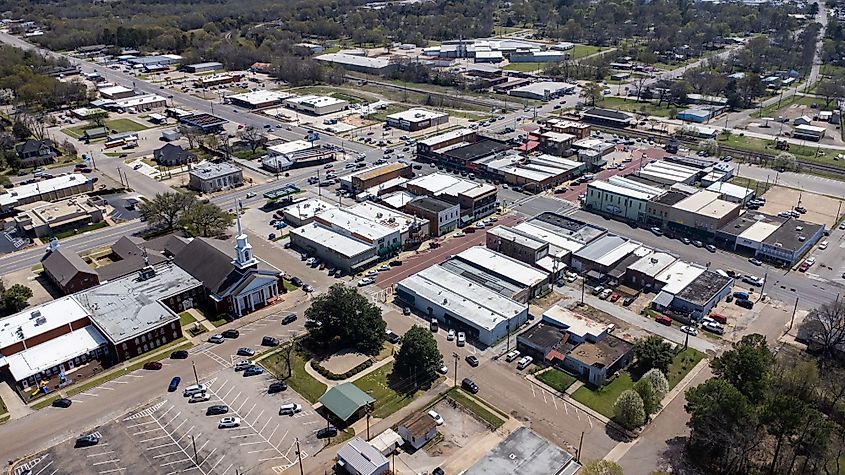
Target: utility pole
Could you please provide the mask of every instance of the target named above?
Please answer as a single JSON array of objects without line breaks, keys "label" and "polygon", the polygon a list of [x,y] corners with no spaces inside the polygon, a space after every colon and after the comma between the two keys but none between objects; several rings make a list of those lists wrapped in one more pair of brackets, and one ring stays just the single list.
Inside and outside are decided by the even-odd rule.
[{"label": "utility pole", "polygon": [[582,447],[584,435],[584,431],[582,431],[580,438],[579,445],[578,449],[576,453],[576,461],[580,463],[580,456],[582,451]]},{"label": "utility pole", "polygon": [[370,439],[370,418],[372,410],[372,406],[368,405],[366,410],[366,414],[367,434],[367,439],[365,440],[369,441]]},{"label": "utility pole", "polygon": [[192,434],[191,436],[192,442],[195,458],[194,460],[196,465],[200,465],[199,464],[198,454],[195,441],[195,438]]},{"label": "utility pole", "polygon": [[585,284],[585,277],[582,277],[581,297],[581,305],[585,304],[584,303]]},{"label": "utility pole", "polygon": [[195,363],[192,359],[192,363],[193,371],[195,376],[196,384],[199,385],[198,374],[196,368]]},{"label": "utility pole", "polygon": [[298,436],[295,440],[296,444],[296,454],[298,458],[299,466],[301,475],[304,475],[304,470],[302,462],[301,450],[300,449],[299,439]]},{"label": "utility pole", "polygon": [[454,363],[454,380],[453,387],[457,387],[458,369],[458,361],[459,357],[457,353],[453,351]]},{"label": "utility pole", "polygon": [[121,173],[120,169],[119,167],[115,169],[117,170],[119,176],[119,180],[121,184],[121,185],[125,187],[124,180],[123,182],[123,177]]},{"label": "utility pole", "polygon": [[794,307],[791,318],[789,326],[787,333],[792,329],[794,321],[794,318],[797,311],[798,300],[799,300],[798,296],[796,296]]}]

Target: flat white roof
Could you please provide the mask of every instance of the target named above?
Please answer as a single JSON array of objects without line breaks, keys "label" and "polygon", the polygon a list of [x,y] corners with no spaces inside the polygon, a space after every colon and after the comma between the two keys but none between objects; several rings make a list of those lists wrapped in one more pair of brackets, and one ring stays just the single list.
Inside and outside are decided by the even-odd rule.
[{"label": "flat white roof", "polygon": [[773,233],[780,228],[782,223],[759,221],[753,224],[739,235],[738,238],[743,238],[755,242],[762,242],[766,239]]},{"label": "flat white roof", "polygon": [[669,294],[675,295],[679,293],[707,269],[697,264],[687,262],[679,260],[672,264],[662,272],[656,276],[656,280],[665,284],[661,290]]},{"label": "flat white roof", "polygon": [[641,258],[637,261],[629,266],[628,269],[634,270],[651,277],[655,277],[678,259],[675,256],[661,251],[655,251]]},{"label": "flat white roof", "polygon": [[440,306],[450,314],[480,328],[491,331],[501,322],[514,317],[525,311],[526,307],[519,303],[479,284],[449,271],[440,266],[431,266],[399,282],[398,286],[405,287],[420,296]]},{"label": "flat white roof", "polygon": [[[553,94],[563,91],[573,90],[576,86],[573,84],[563,82],[549,81],[540,81],[512,89],[509,93],[518,92],[526,92],[538,95],[544,95],[547,90],[552,95]],[[560,53],[552,53],[556,56],[560,56]],[[535,53],[535,55],[540,55],[539,53]]]},{"label": "flat white roof", "polygon": [[530,222],[522,222],[513,228],[524,232],[541,240],[549,243],[551,249],[558,249],[554,252],[558,257],[562,257],[560,251],[566,251],[566,253],[572,253],[577,251],[584,247],[585,243],[577,239],[571,238],[534,225]]},{"label": "flat white roof", "polygon": [[307,150],[315,146],[310,142],[305,140],[294,140],[296,141],[287,142],[267,147],[268,152],[273,152],[269,155],[286,155],[300,151]]},{"label": "flat white roof", "polygon": [[314,107],[324,107],[332,105],[343,104],[347,103],[347,101],[333,97],[327,96],[307,95],[303,96],[291,97],[285,100],[287,103],[302,104]]},{"label": "flat white roof", "polygon": [[493,273],[508,277],[526,287],[532,287],[542,282],[548,278],[548,275],[527,264],[494,251],[482,246],[474,246],[458,254],[457,257],[475,264]]},{"label": "flat white roof", "polygon": [[0,194],[0,205],[12,205],[22,199],[38,196],[43,193],[48,193],[83,184],[87,182],[88,178],[81,174],[75,173],[27,184],[17,186],[7,190],[5,193]]},{"label": "flat white roof", "polygon": [[114,86],[110,86],[97,89],[102,94],[107,95],[111,95],[128,92],[133,92],[133,89],[128,88],[120,85],[116,85]]},{"label": "flat white roof", "polygon": [[291,97],[294,95],[286,92],[263,90],[257,90],[259,91],[254,91],[237,94],[226,96],[229,100],[233,99],[252,104],[261,104],[269,102],[278,101]]},{"label": "flat white roof", "polygon": [[389,66],[390,64],[389,60],[380,58],[370,58],[365,56],[361,56],[343,53],[329,53],[321,55],[315,57],[316,60],[331,62],[341,64],[373,68],[384,68]]},{"label": "flat white roof", "polygon": [[723,217],[739,206],[739,204],[720,199],[720,193],[704,190],[700,191],[680,201],[673,206],[674,208],[706,216],[718,218]]},{"label": "flat white roof", "polygon": [[407,183],[408,179],[403,177],[395,177],[387,181],[364,190],[364,192],[368,193],[374,196],[379,196],[382,190],[388,189],[401,186]]},{"label": "flat white roof", "polygon": [[365,239],[375,242],[394,233],[398,233],[398,229],[391,228],[379,223],[352,213],[346,209],[338,208],[333,208],[325,211],[315,216],[315,220],[335,227],[344,229],[354,235],[360,236]]},{"label": "flat white roof", "polygon": [[807,132],[817,134],[823,134],[826,130],[825,128],[816,126],[808,125],[799,125],[794,127],[794,131],[803,132]]},{"label": "flat white roof", "polygon": [[5,358],[10,372],[16,381],[20,381],[53,367],[94,350],[106,344],[107,340],[92,324],[60,336]]},{"label": "flat white roof", "polygon": [[462,194],[471,197],[479,196],[496,190],[495,186],[488,184],[481,183],[481,184],[442,173],[438,172],[428,175],[416,178],[407,183],[421,187],[434,195],[445,194],[455,196]]},{"label": "flat white roof", "polygon": [[568,309],[559,305],[554,305],[543,313],[542,318],[550,323],[565,327],[566,331],[583,339],[589,335],[596,338],[607,330],[608,325],[591,319],[585,316],[575,313]]},{"label": "flat white roof", "polygon": [[476,132],[471,129],[465,128],[463,129],[459,129],[447,132],[424,139],[418,142],[429,146],[433,146],[443,142],[448,141],[473,134]]},{"label": "flat white roof", "polygon": [[[50,331],[60,327],[65,326],[72,322],[90,316],[89,312],[71,296],[65,296],[47,303],[27,309],[23,311],[0,320],[0,348],[4,348],[21,341]],[[45,318],[44,322],[40,323],[39,316]]]},{"label": "flat white roof", "polygon": [[600,265],[607,266],[612,265],[625,257],[641,248],[641,244],[623,237],[615,235],[605,235],[595,240],[588,245],[577,252],[575,256],[595,262]]},{"label": "flat white roof", "polygon": [[722,182],[716,182],[705,188],[709,191],[718,193],[740,199],[744,199],[754,194],[752,189],[730,183]]},{"label": "flat white roof", "polygon": [[419,108],[413,108],[405,111],[395,113],[387,116],[388,119],[398,120],[410,122],[410,123],[419,122],[432,119],[440,118],[449,115],[442,112]]},{"label": "flat white roof", "polygon": [[366,252],[372,249],[373,245],[364,242],[359,240],[339,233],[325,226],[315,223],[310,223],[301,227],[291,230],[290,233],[298,235],[335,251],[346,258],[351,258]]},{"label": "flat white roof", "polygon": [[400,190],[381,196],[381,201],[392,207],[397,208],[401,208],[417,197],[417,196],[409,192],[402,190]]},{"label": "flat white roof", "polygon": [[313,198],[284,207],[282,212],[292,215],[301,220],[304,219],[309,219],[318,213],[326,210],[337,208],[334,204],[325,201],[318,198]]},{"label": "flat white roof", "polygon": [[167,100],[162,96],[154,94],[148,94],[144,95],[135,96],[123,99],[119,99],[115,101],[116,105],[123,108],[140,106],[153,103],[159,103]]},{"label": "flat white roof", "polygon": [[638,171],[638,176],[660,182],[686,182],[692,179],[700,170],[669,162],[661,161],[651,162]]},{"label": "flat white roof", "polygon": [[368,201],[364,201],[344,210],[361,217],[380,224],[391,229],[397,229],[403,233],[407,231],[413,223],[422,224],[427,224],[427,220],[415,217],[382,205]]},{"label": "flat white roof", "polygon": [[636,199],[646,201],[657,195],[652,193],[625,187],[614,184],[604,181],[594,181],[588,183],[588,189],[592,188],[600,191],[614,194],[627,197],[632,199]]}]

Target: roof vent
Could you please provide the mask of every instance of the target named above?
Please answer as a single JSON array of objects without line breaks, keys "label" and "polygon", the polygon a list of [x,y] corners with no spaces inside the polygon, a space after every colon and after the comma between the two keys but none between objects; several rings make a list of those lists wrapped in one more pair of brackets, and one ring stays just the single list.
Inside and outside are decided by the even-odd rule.
[{"label": "roof vent", "polygon": [[36,326],[42,325],[46,323],[46,318],[42,316],[43,317],[40,317],[36,318],[35,325]]},{"label": "roof vent", "polygon": [[139,280],[144,281],[149,279],[155,276],[156,272],[154,268],[153,267],[148,265],[142,268],[139,273]]},{"label": "roof vent", "polygon": [[30,319],[37,319],[37,318],[42,316],[40,310],[33,310],[30,315]]}]

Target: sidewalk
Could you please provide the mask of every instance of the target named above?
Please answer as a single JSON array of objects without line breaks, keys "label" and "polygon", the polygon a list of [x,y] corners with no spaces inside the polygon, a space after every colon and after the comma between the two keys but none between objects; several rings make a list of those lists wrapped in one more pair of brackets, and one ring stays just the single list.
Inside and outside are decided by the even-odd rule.
[{"label": "sidewalk", "polygon": [[535,378],[533,374],[529,374],[524,378],[539,386],[553,396],[561,399],[587,414],[595,418],[605,424],[615,424],[608,418],[594,410],[584,405],[578,401],[572,398],[567,394],[562,393],[536,378]]},{"label": "sidewalk", "polygon": [[328,386],[328,389],[340,384],[347,382],[352,382],[392,362],[395,359],[391,356],[375,363],[371,366],[348,378],[341,380],[331,380],[323,376],[312,367],[309,360],[305,365],[305,370],[310,376]]},{"label": "sidewalk", "polygon": [[33,409],[27,406],[16,392],[11,387],[5,380],[4,382],[0,383],[0,396],[7,409],[10,420],[23,417],[33,412]]}]

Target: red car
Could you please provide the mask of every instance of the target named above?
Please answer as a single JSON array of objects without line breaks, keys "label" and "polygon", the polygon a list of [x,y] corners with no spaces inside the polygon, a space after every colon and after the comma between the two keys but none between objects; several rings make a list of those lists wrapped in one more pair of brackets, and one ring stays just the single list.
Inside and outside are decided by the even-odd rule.
[{"label": "red car", "polygon": [[805,262],[800,265],[798,270],[801,272],[806,272],[809,268],[810,266]]},{"label": "red car", "polygon": [[722,324],[726,324],[727,322],[727,317],[721,314],[717,313],[711,313],[710,312],[709,317],[718,322]]},{"label": "red car", "polygon": [[672,324],[672,320],[668,317],[664,315],[660,315],[655,318],[655,321],[662,324],[667,326],[671,326]]},{"label": "red car", "polygon": [[153,362],[148,362],[144,364],[143,369],[148,370],[160,370],[162,367],[162,363],[161,363],[157,361],[151,361]]},{"label": "red car", "polygon": [[621,296],[617,293],[613,293],[610,298],[611,303],[612,302],[616,302],[620,297]]}]

